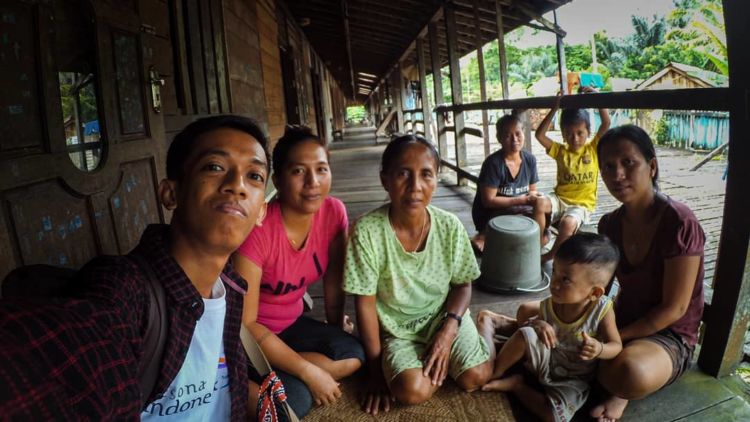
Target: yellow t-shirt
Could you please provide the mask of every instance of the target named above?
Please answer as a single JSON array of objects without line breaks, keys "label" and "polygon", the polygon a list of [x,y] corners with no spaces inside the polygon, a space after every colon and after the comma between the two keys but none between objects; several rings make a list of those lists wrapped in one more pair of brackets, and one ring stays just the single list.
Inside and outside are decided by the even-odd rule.
[{"label": "yellow t-shirt", "polygon": [[598,165],[598,159],[596,151],[599,138],[595,137],[592,141],[585,144],[582,148],[575,152],[570,151],[567,144],[554,142],[547,153],[551,157],[557,162],[557,183],[554,190],[556,195],[567,204],[581,206],[593,212],[596,206],[599,170]]}]

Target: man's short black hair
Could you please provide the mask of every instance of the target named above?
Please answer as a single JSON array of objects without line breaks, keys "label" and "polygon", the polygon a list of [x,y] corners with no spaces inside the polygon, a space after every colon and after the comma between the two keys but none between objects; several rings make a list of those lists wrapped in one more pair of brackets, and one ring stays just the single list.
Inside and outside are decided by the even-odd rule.
[{"label": "man's short black hair", "polygon": [[191,123],[175,136],[168,150],[167,157],[167,179],[178,181],[182,179],[185,163],[191,152],[194,144],[201,135],[222,128],[234,129],[248,134],[257,140],[263,148],[266,158],[267,166],[270,166],[270,156],[268,152],[268,141],[267,137],[259,126],[251,119],[245,117],[234,115],[220,115],[203,118],[195,121]]},{"label": "man's short black hair", "polygon": [[590,264],[601,270],[605,270],[609,272],[608,277],[604,280],[591,280],[601,283],[608,283],[614,273],[620,258],[620,252],[618,248],[607,236],[600,234],[584,232],[578,232],[563,242],[555,255],[555,259],[564,261],[571,264]]}]

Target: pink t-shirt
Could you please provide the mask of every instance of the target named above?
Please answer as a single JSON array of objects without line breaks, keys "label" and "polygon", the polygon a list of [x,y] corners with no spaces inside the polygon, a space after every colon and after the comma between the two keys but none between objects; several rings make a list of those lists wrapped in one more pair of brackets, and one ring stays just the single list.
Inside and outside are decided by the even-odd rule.
[{"label": "pink t-shirt", "polygon": [[262,269],[257,322],[277,334],[289,327],[303,312],[303,297],[308,285],[321,279],[325,272],[329,261],[329,246],[336,236],[347,230],[348,220],[344,204],[338,199],[328,196],[313,218],[311,228],[303,248],[296,250],[289,241],[284,227],[279,203],[275,201],[269,203],[266,216],[261,226],[254,229],[237,251]]}]

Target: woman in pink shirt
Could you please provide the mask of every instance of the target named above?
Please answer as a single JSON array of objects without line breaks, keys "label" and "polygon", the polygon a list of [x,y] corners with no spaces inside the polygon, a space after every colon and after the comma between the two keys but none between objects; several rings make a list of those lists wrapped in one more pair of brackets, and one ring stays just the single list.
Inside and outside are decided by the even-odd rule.
[{"label": "woman in pink shirt", "polygon": [[[353,327],[343,312],[345,296],[341,287],[344,252],[348,223],[345,207],[341,201],[328,195],[331,187],[331,175],[325,143],[305,127],[288,127],[273,151],[273,182],[278,191],[277,199],[270,202],[262,226],[255,228],[234,255],[235,269],[248,281],[248,293],[245,298],[243,323],[253,335],[284,384],[289,403],[299,417],[305,416],[313,404],[327,406],[342,395],[337,381],[354,373],[364,361],[364,352],[358,340],[350,334]],[[303,297],[308,285],[323,279],[327,323],[303,316]],[[251,386],[251,401],[257,394],[257,386]],[[250,373],[251,380],[259,381],[259,375]]]}]

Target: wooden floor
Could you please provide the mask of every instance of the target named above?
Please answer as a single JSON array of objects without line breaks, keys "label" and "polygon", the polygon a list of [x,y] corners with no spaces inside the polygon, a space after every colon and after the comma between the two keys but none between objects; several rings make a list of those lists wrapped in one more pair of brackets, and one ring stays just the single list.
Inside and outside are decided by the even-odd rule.
[{"label": "wooden floor", "polygon": [[[746,385],[732,377],[718,381],[694,369],[674,385],[646,399],[631,403],[622,421],[711,421],[750,420],[750,406],[746,402],[749,396]],[[659,148],[658,155],[660,165],[661,187],[664,192],[688,204],[698,217],[708,237],[706,252],[706,284],[710,287],[718,242],[723,207],[724,185],[721,179],[726,165],[725,161],[710,162],[696,173],[687,171],[698,160],[691,153]],[[368,146],[337,149],[331,152],[332,173],[334,180],[331,194],[344,201],[351,221],[386,202],[387,196],[379,181],[379,160],[385,145],[372,146],[373,142],[366,142]],[[470,235],[475,233],[471,218],[471,205],[474,194],[474,187],[455,187],[455,173],[445,171],[432,201],[433,205],[455,213],[460,218]],[[482,309],[491,309],[497,312],[513,315],[520,303],[544,297],[549,294],[498,295],[474,289],[470,307],[473,314]],[[532,152],[537,156],[540,177],[539,190],[550,192],[555,182],[555,163],[536,144]],[[615,208],[617,204],[600,181],[598,209],[591,221],[598,221],[599,216]],[[309,289],[316,305],[309,315],[324,319],[321,283],[317,283]],[[481,144],[469,145],[469,162],[474,173],[478,173],[483,155]],[[529,420],[530,416],[515,402],[514,411],[518,420]],[[353,299],[347,298],[346,313],[354,317]]]}]

